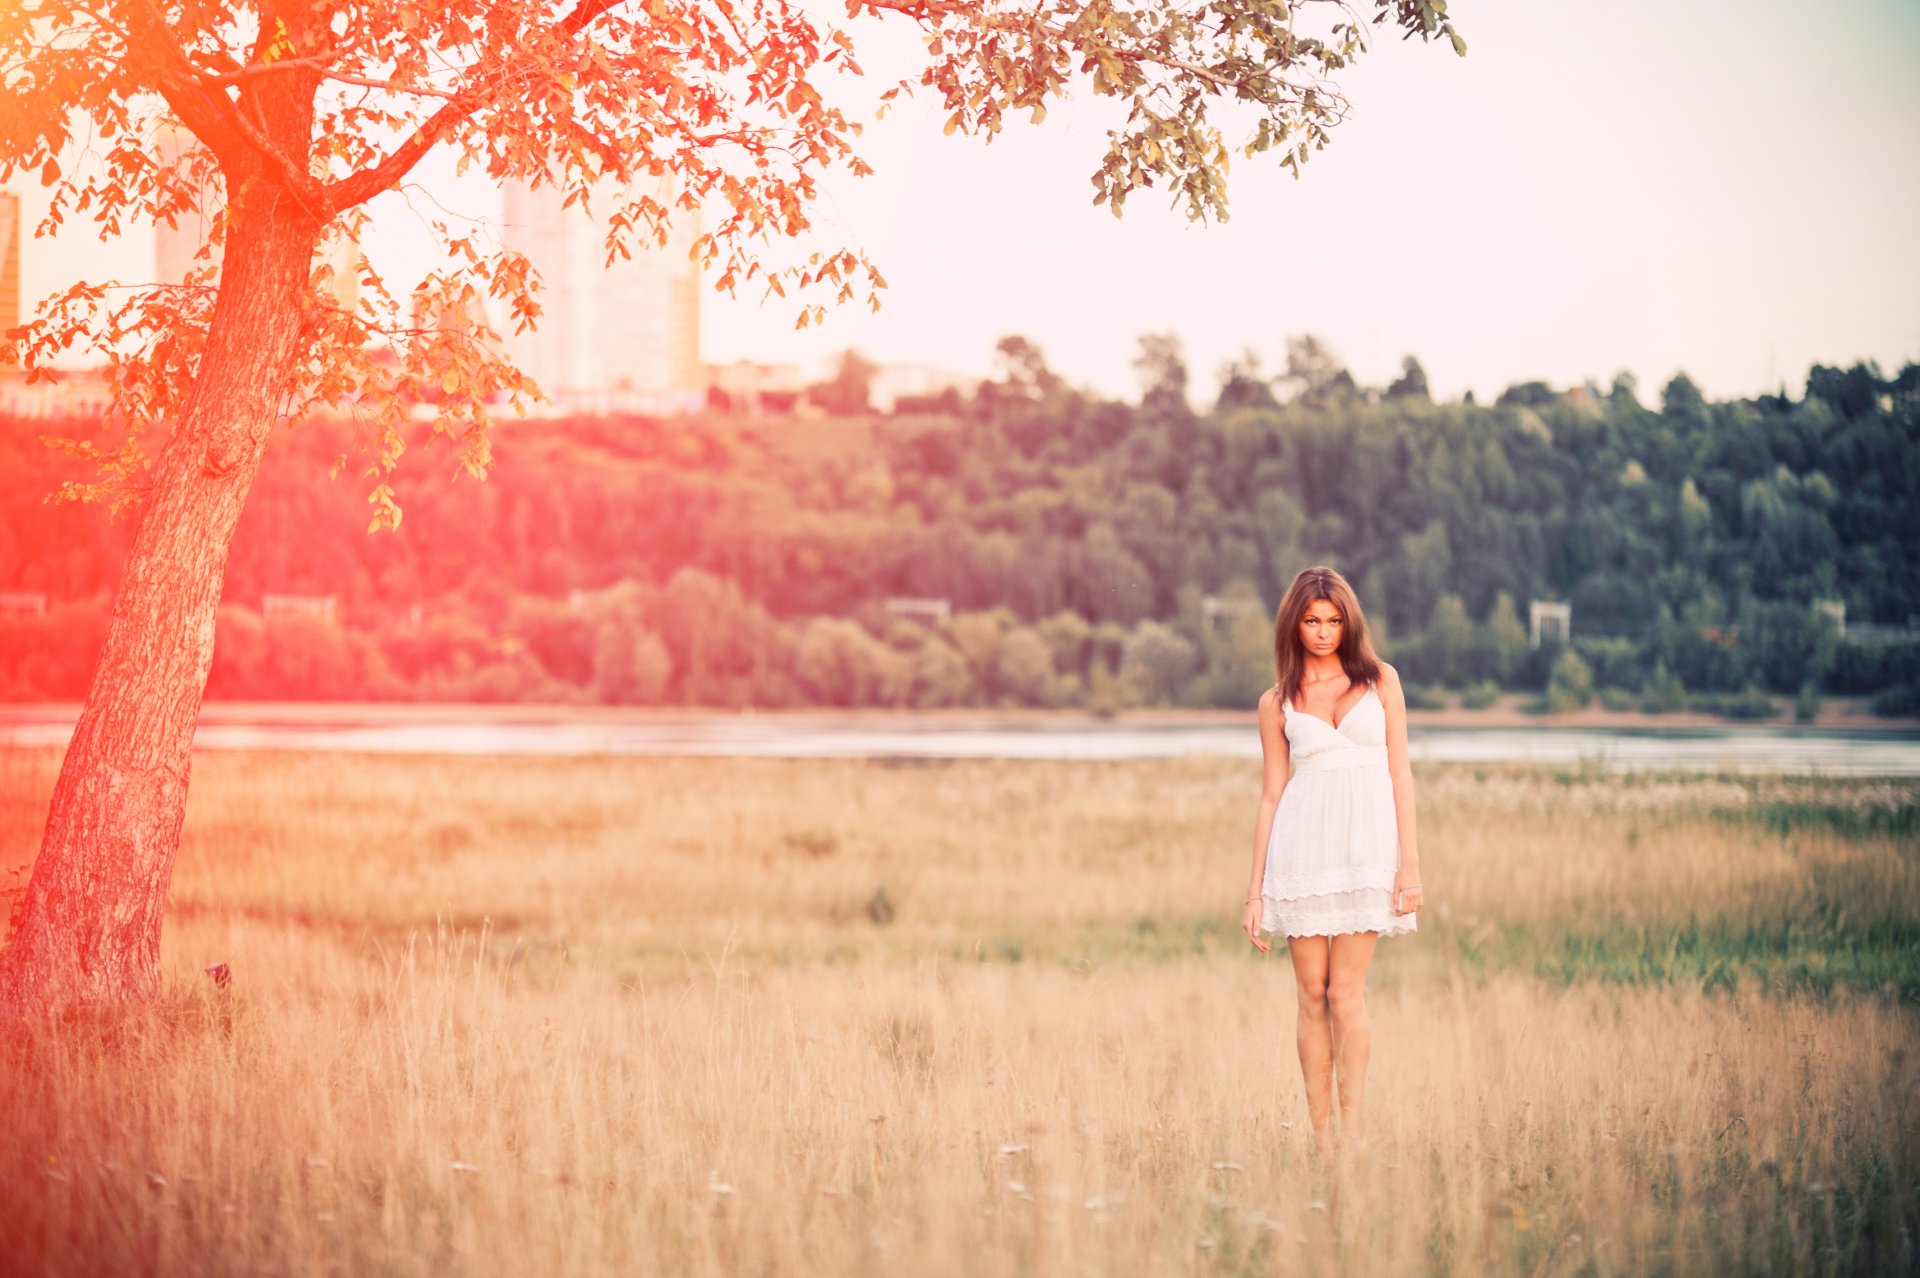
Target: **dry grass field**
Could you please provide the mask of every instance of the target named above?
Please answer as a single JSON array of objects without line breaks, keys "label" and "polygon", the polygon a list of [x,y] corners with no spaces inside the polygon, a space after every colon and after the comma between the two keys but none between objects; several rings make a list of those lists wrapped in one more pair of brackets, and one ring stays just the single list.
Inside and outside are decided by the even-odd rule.
[{"label": "dry grass field", "polygon": [[[1664,777],[1453,767],[1418,774],[1428,908],[1417,936],[1382,942],[1373,974],[1372,1142],[1315,1166],[1293,1052],[1292,986],[1284,947],[1259,955],[1239,932],[1258,776],[1246,761],[879,763],[753,760],[479,760],[203,754],[165,938],[169,997],[142,1015],[0,1032],[0,1270],[31,1273],[988,1275],[1913,1273],[1920,1254],[1920,793],[1912,782]],[[57,759],[54,752],[0,752],[0,874],[31,859]],[[217,961],[234,973],[223,993],[200,970]]]}]

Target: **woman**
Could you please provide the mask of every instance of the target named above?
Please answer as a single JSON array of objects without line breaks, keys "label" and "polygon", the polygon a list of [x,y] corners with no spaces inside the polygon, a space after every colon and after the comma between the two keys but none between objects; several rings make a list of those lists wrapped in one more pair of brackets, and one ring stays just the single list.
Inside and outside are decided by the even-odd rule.
[{"label": "woman", "polygon": [[1422,903],[1403,690],[1394,668],[1376,658],[1358,601],[1346,580],[1330,567],[1311,567],[1298,574],[1277,610],[1275,639],[1276,685],[1261,697],[1257,714],[1265,761],[1251,878],[1243,927],[1257,949],[1269,950],[1259,933],[1281,932],[1287,938],[1298,991],[1297,1044],[1317,1148],[1327,1154],[1334,1146],[1332,1102],[1337,1076],[1341,1132],[1356,1138],[1362,1135],[1365,1077],[1371,1043],[1363,987],[1378,938],[1415,930]]}]

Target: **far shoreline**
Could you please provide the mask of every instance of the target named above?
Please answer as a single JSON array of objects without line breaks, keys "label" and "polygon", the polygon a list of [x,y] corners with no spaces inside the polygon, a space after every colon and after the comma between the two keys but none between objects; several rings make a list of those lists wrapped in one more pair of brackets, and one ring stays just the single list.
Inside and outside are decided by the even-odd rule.
[{"label": "far shoreline", "polygon": [[[1254,710],[1166,707],[1122,709],[1107,716],[1079,708],[969,707],[927,709],[868,707],[746,708],[535,703],[307,701],[207,701],[203,703],[200,722],[212,724],[278,724],[313,727],[423,723],[510,723],[515,724],[677,721],[732,717],[880,724],[907,722],[938,728],[1220,727],[1253,722]],[[1534,714],[1523,708],[1533,697],[1507,692],[1488,708],[1409,709],[1410,728],[1507,729],[1529,727],[1598,730],[1759,728],[1837,733],[1920,734],[1920,718],[1874,716],[1866,698],[1823,698],[1815,719],[1802,723],[1793,716],[1790,699],[1778,697],[1783,711],[1768,719],[1741,719],[1692,711],[1665,713],[1608,710],[1596,704],[1577,711]],[[79,701],[0,702],[0,724],[73,722],[80,713]]]}]

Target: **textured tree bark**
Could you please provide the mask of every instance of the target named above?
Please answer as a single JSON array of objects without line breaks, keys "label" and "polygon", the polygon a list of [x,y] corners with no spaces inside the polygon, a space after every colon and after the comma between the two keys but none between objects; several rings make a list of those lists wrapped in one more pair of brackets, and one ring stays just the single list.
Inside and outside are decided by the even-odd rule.
[{"label": "textured tree bark", "polygon": [[56,784],[41,847],[27,887],[19,924],[0,956],[0,1004],[22,1007],[147,997],[157,992],[160,927],[184,819],[192,740],[213,655],[216,615],[231,538],[266,448],[295,347],[319,220],[257,172],[229,178],[230,218],[220,288],[196,380],[160,457],[115,602],[107,638]]}]

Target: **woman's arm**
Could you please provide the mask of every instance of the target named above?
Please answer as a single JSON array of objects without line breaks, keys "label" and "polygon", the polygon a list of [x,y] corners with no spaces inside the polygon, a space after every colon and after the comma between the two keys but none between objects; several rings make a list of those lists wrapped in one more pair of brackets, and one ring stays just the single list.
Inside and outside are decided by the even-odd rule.
[{"label": "woman's arm", "polygon": [[1392,666],[1381,662],[1380,698],[1385,711],[1388,763],[1393,786],[1400,857],[1394,890],[1393,910],[1397,914],[1411,913],[1418,908],[1421,898],[1413,781],[1408,745],[1404,690],[1397,672]]},{"label": "woman's arm", "polygon": [[1262,696],[1258,706],[1258,727],[1263,750],[1263,785],[1257,813],[1251,877],[1248,892],[1249,907],[1261,900],[1268,844],[1275,813],[1288,780],[1290,765],[1289,747],[1283,728],[1283,718],[1278,690],[1270,690]]}]

